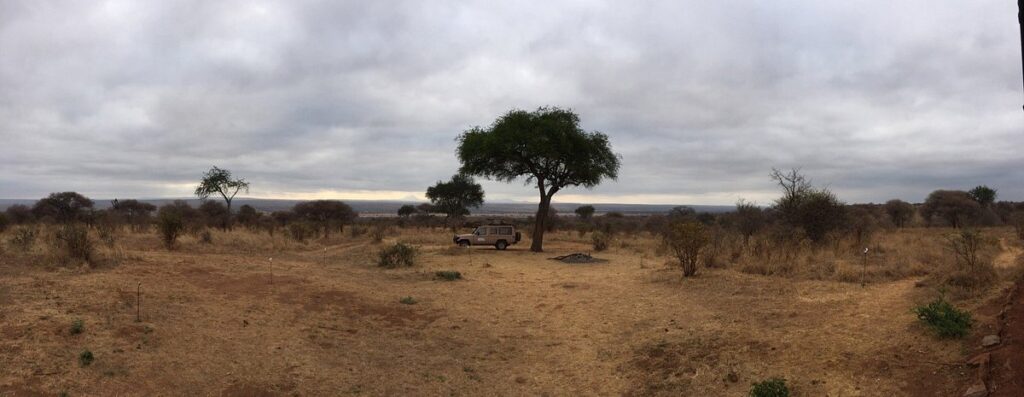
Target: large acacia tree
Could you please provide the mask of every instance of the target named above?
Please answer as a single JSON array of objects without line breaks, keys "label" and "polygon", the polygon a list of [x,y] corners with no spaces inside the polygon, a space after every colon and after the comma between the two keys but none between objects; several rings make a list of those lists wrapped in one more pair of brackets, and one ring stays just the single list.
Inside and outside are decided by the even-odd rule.
[{"label": "large acacia tree", "polygon": [[219,194],[225,201],[228,212],[230,213],[233,198],[241,191],[248,193],[250,184],[241,178],[235,180],[230,171],[213,166],[210,170],[205,173],[200,183],[195,190],[195,195],[202,200],[207,199],[210,195]]},{"label": "large acacia tree", "polygon": [[570,110],[551,107],[544,107],[532,112],[520,110],[513,110],[501,116],[488,128],[475,127],[459,135],[458,157],[461,163],[460,172],[500,181],[509,182],[525,177],[525,184],[535,186],[539,193],[540,199],[535,221],[531,251],[541,252],[546,219],[553,195],[567,187],[580,186],[591,188],[598,185],[604,178],[616,180],[621,160],[613,151],[606,135],[598,132],[585,132],[579,125],[579,116]]}]

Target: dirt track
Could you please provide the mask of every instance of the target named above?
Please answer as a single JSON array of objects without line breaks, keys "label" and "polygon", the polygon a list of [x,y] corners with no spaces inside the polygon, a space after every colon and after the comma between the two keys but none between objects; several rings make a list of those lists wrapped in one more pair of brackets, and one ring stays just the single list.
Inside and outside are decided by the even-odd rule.
[{"label": "dirt track", "polygon": [[[913,279],[864,287],[851,283],[804,281],[749,275],[730,270],[704,270],[694,279],[680,280],[678,272],[649,257],[643,269],[635,250],[620,248],[597,255],[610,261],[599,264],[562,264],[545,258],[589,249],[566,235],[554,235],[545,254],[533,254],[518,246],[504,252],[477,247],[471,255],[440,245],[422,244],[422,264],[415,269],[381,270],[372,265],[376,246],[366,241],[349,242],[324,252],[318,249],[281,254],[240,254],[189,246],[179,252],[139,251],[139,259],[111,268],[80,272],[72,270],[16,272],[2,279],[0,340],[0,395],[68,392],[72,395],[119,394],[146,395],[174,394],[225,395],[459,395],[586,394],[743,395],[754,381],[773,376],[785,376],[798,395],[954,395],[962,382],[960,342],[937,341],[918,325],[910,309],[918,298]],[[466,278],[452,283],[433,279],[434,270],[459,270]],[[134,291],[138,282],[143,283],[142,323],[135,323]],[[77,356],[84,348],[93,351],[97,360],[89,367],[78,366]],[[84,319],[86,332],[72,336],[66,331],[74,319]],[[406,295],[419,301],[412,306],[398,303]]]}]

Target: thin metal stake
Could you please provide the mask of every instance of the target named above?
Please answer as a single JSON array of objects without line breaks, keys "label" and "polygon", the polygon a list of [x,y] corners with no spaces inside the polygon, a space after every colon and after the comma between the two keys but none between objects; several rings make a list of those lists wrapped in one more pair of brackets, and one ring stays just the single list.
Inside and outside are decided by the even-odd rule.
[{"label": "thin metal stake", "polygon": [[862,258],[862,280],[861,285],[863,288],[866,284],[866,268],[869,250],[869,248],[864,248]]},{"label": "thin metal stake", "polygon": [[141,282],[139,282],[137,288],[137,315],[136,322],[141,322]]}]

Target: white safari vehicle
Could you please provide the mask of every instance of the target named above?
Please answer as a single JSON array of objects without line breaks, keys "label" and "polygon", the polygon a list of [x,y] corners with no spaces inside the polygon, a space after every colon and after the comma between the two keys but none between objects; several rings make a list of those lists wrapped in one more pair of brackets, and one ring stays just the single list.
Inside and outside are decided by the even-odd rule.
[{"label": "white safari vehicle", "polygon": [[459,234],[454,236],[453,242],[461,246],[492,245],[499,250],[504,250],[510,245],[518,243],[521,239],[521,233],[516,231],[514,226],[509,224],[489,224],[477,227],[473,233],[469,234]]}]

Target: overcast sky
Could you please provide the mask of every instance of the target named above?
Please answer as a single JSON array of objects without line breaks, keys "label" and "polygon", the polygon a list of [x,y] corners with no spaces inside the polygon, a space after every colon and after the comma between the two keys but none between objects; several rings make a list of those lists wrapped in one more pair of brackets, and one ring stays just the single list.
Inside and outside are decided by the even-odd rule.
[{"label": "overcast sky", "polygon": [[[692,204],[731,204],[740,196],[764,204],[778,195],[768,175],[772,168],[800,167],[815,183],[829,186],[848,202],[880,202],[894,197],[919,202],[934,188],[966,189],[983,183],[999,190],[1001,199],[1024,200],[1024,121],[1019,30],[1013,1],[622,1],[265,1],[0,1],[0,198],[37,198],[54,191],[74,190],[95,197],[189,197],[201,173],[215,164],[251,181],[253,198],[420,199],[428,185],[451,176],[457,168],[454,138],[470,126],[486,126],[508,109],[555,105],[577,111],[584,129],[606,133],[622,159],[620,178],[593,189],[563,189],[555,201]],[[536,190],[519,183],[484,182],[488,201],[537,201]]]}]

